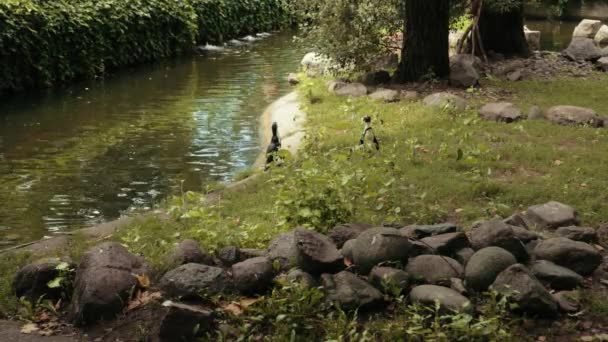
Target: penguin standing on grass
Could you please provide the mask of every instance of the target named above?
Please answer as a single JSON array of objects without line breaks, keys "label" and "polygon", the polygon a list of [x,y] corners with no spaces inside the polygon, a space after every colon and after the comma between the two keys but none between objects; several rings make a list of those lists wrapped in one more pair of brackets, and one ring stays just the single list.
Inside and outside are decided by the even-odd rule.
[{"label": "penguin standing on grass", "polygon": [[267,148],[267,152],[266,165],[271,164],[274,160],[274,155],[279,151],[281,147],[281,143],[278,134],[278,126],[276,122],[273,122],[272,127],[272,136],[271,141],[268,147]]},{"label": "penguin standing on grass", "polygon": [[380,144],[373,130],[372,125],[372,120],[371,116],[368,115],[363,118],[364,125],[364,129],[362,135],[360,139],[360,145],[365,145],[367,139],[371,139],[375,147],[379,152],[380,148]]}]

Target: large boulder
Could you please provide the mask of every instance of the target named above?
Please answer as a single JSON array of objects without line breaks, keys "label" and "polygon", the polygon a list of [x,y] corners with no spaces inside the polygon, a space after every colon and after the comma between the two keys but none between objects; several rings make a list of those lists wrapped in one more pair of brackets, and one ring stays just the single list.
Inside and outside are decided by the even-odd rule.
[{"label": "large boulder", "polygon": [[410,277],[408,273],[399,269],[388,267],[383,267],[375,266],[369,274],[369,281],[377,288],[386,293],[393,294],[401,294],[408,289]]},{"label": "large boulder", "polygon": [[374,100],[381,101],[389,103],[395,102],[399,102],[400,100],[400,95],[399,91],[390,89],[383,89],[381,88],[370,94],[369,97]]},{"label": "large boulder", "polygon": [[535,277],[550,287],[557,290],[571,290],[582,285],[583,277],[571,270],[561,266],[557,265],[552,262],[545,260],[540,260],[533,262],[530,268]]},{"label": "large boulder", "polygon": [[120,313],[127,302],[133,289],[139,286],[138,279],[133,275],[148,276],[148,268],[143,259],[130,253],[125,247],[115,242],[107,242],[91,248],[83,256],[77,270],[70,310],[70,318],[78,325],[87,325],[102,320],[114,318],[116,314]]},{"label": "large boulder", "polygon": [[353,247],[353,260],[355,264],[363,274],[367,274],[373,267],[383,262],[388,262],[392,261],[396,262],[407,263],[408,258],[411,246],[407,238],[403,237],[397,229],[381,227],[379,228],[373,228],[365,231],[358,236]]},{"label": "large boulder", "polygon": [[457,261],[451,258],[439,255],[423,255],[410,259],[406,268],[406,272],[410,275],[413,280],[419,283],[449,286],[451,282],[450,278],[461,278],[464,272],[462,265]]},{"label": "large boulder", "polygon": [[420,241],[427,246],[428,246],[436,253],[443,255],[450,256],[455,255],[455,253],[464,248],[471,247],[470,242],[466,235],[462,232],[456,232],[454,233],[442,234],[429,237],[421,239]]},{"label": "large boulder", "polygon": [[[36,303],[40,298],[54,300],[61,298],[62,292],[62,287],[56,287],[52,288],[47,285],[64,273],[66,277],[70,275],[69,270],[75,267],[70,259],[50,258],[46,258],[36,261],[25,266],[18,270],[13,281],[13,288],[17,298],[25,298],[31,303]],[[71,281],[71,279],[66,279],[66,281]]]},{"label": "large boulder", "polygon": [[499,247],[486,247],[476,252],[470,259],[465,268],[465,282],[468,288],[481,292],[487,290],[489,286],[493,283],[498,275],[507,268],[517,263],[516,259],[511,253],[504,249]]},{"label": "large boulder", "polygon": [[459,96],[446,92],[440,92],[429,95],[423,99],[423,103],[427,106],[432,107],[438,107],[443,109],[460,110],[465,110],[467,106],[467,101]]},{"label": "large boulder", "polygon": [[338,87],[333,91],[336,95],[352,97],[360,97],[365,96],[368,94],[368,90],[366,86],[360,83],[347,83],[340,87]]},{"label": "large boulder", "polygon": [[458,54],[450,57],[450,83],[452,86],[469,88],[470,87],[475,86],[479,83],[481,66],[482,62],[478,57],[468,54]]},{"label": "large boulder", "polygon": [[601,49],[596,45],[593,39],[587,38],[574,38],[571,42],[567,49],[563,51],[564,56],[572,60],[577,61],[595,61],[602,57],[603,54]]},{"label": "large boulder", "polygon": [[356,240],[357,239],[352,239],[345,242],[340,251],[343,257],[348,260],[352,262],[354,259],[353,252]]},{"label": "large boulder", "polygon": [[496,218],[491,220],[482,222],[473,229],[470,234],[472,244],[474,249],[478,250],[487,247],[494,246],[503,248],[515,256],[518,261],[523,262],[527,261],[529,257],[524,245],[516,236],[512,227],[504,223],[501,219]]},{"label": "large boulder", "polygon": [[595,229],[588,227],[581,227],[571,226],[569,227],[562,227],[557,229],[556,233],[558,236],[567,238],[571,240],[584,242],[589,243],[598,243],[598,235]]},{"label": "large boulder", "polygon": [[514,104],[507,102],[500,102],[496,103],[490,103],[485,105],[479,110],[479,114],[481,118],[488,120],[500,122],[510,123],[518,121],[524,118],[523,117],[522,113]]},{"label": "large boulder", "polygon": [[593,247],[585,243],[571,240],[566,238],[552,238],[541,242],[534,248],[534,253],[538,259],[551,261],[556,264],[570,269],[583,276],[587,276],[593,273],[597,267],[601,264],[602,260],[600,253],[596,251]]},{"label": "large boulder", "polygon": [[525,217],[528,223],[533,225],[540,229],[556,229],[560,227],[575,225],[579,223],[578,215],[575,209],[567,205],[554,201],[552,201],[545,204],[537,205],[528,208],[525,214]]},{"label": "large boulder", "polygon": [[211,295],[215,295],[233,288],[231,279],[227,273],[221,268],[198,264],[191,263],[179,267],[166,273],[161,279],[159,284],[161,289],[170,297],[190,299],[197,299]]},{"label": "large boulder", "polygon": [[544,316],[554,316],[557,314],[558,306],[556,301],[553,297],[525,266],[520,264],[516,264],[509,267],[500,273],[492,285],[491,288],[501,294],[507,296],[518,305],[518,309],[524,312]]},{"label": "large boulder", "polygon": [[166,301],[162,304],[162,308],[165,312],[160,323],[159,336],[161,341],[190,341],[203,335],[210,330],[214,323],[213,318],[212,311],[206,308],[200,306],[177,303],[170,301]]},{"label": "large boulder", "polygon": [[595,43],[599,46],[603,48],[607,46],[608,46],[608,25],[602,25],[602,26],[598,31],[594,38]]},{"label": "large boulder", "polygon": [[525,244],[529,242],[534,240],[538,240],[540,237],[538,234],[529,230],[528,229],[517,226],[511,226],[512,229],[514,233],[515,238],[516,238]]},{"label": "large boulder", "polygon": [[342,248],[345,242],[352,239],[356,239],[362,232],[373,227],[373,226],[368,224],[354,223],[348,223],[346,224],[341,224],[337,225],[330,230],[328,234],[329,238],[333,241],[338,248]]},{"label": "large boulder", "polygon": [[272,284],[274,273],[272,262],[266,257],[256,257],[236,264],[232,266],[231,271],[235,288],[241,293],[246,294],[253,294],[266,291]]},{"label": "large boulder", "polygon": [[524,29],[525,38],[531,51],[537,51],[541,49],[541,31],[531,30],[529,30],[526,26]]},{"label": "large boulder", "polygon": [[433,307],[438,303],[441,312],[446,314],[457,313],[463,313],[474,314],[474,308],[471,302],[461,294],[450,288],[434,285],[421,285],[421,286],[414,287],[410,293],[410,299],[412,303],[425,305]]},{"label": "large boulder", "polygon": [[297,255],[297,262],[299,267],[303,270],[312,274],[330,273],[334,273],[342,270],[345,266],[343,261],[343,257],[333,242],[326,236],[311,230],[300,228],[295,229],[295,236]]},{"label": "large boulder", "polygon": [[337,304],[344,310],[355,310],[360,308],[364,309],[377,306],[381,304],[383,300],[383,296],[381,292],[374,287],[351,272],[343,271],[335,275],[327,274],[322,274],[322,283],[323,287],[326,292],[327,299]]},{"label": "large boulder", "polygon": [[602,26],[602,21],[597,20],[584,19],[577,25],[573,33],[572,38],[594,38]]},{"label": "large boulder", "polygon": [[444,234],[457,232],[459,229],[457,225],[450,223],[442,223],[444,224],[428,225],[412,225],[401,228],[400,232],[405,236],[412,239],[421,239],[426,237]]},{"label": "large boulder", "polygon": [[201,249],[199,243],[195,241],[190,239],[186,239],[181,242],[176,246],[172,252],[169,257],[169,263],[172,265],[177,265],[177,266],[189,263],[196,263],[210,265],[214,265],[213,257],[205,251]]},{"label": "large boulder", "polygon": [[293,231],[291,231],[280,235],[271,240],[267,250],[267,255],[270,259],[273,262],[277,261],[279,264],[282,271],[288,270],[295,266],[297,262],[297,250],[295,242],[295,236]]},{"label": "large boulder", "polygon": [[593,127],[603,127],[603,121],[594,110],[587,108],[572,106],[555,106],[548,109],[545,116],[551,122],[562,125],[589,125]]}]

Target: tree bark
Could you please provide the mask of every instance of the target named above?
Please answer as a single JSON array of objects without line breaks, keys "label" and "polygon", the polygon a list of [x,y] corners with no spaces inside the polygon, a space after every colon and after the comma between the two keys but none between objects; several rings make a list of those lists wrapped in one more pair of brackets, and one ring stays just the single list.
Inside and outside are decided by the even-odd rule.
[{"label": "tree bark", "polygon": [[402,58],[397,75],[397,81],[417,81],[426,76],[432,76],[440,78],[449,77],[449,30],[450,0],[404,0],[406,12],[404,39]]},{"label": "tree bark", "polygon": [[479,27],[482,41],[486,51],[491,51],[503,54],[509,57],[514,56],[520,56],[525,57],[529,55],[529,49],[524,32],[524,21],[523,14],[524,12],[523,1],[521,1],[519,6],[507,12],[498,12],[487,6],[483,7],[479,22]]}]

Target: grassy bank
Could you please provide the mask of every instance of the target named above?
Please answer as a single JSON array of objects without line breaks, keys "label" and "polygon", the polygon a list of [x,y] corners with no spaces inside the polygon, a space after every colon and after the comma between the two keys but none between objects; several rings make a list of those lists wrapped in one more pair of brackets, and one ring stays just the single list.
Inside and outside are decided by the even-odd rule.
[{"label": "grassy bank", "polygon": [[[531,205],[553,200],[564,202],[578,209],[584,224],[593,226],[608,220],[605,170],[608,166],[608,129],[557,126],[544,121],[527,121],[509,125],[479,120],[475,109],[459,112],[425,107],[419,102],[387,104],[365,98],[348,99],[327,93],[324,80],[310,80],[300,86],[301,98],[308,116],[306,144],[298,159],[261,175],[242,191],[224,193],[219,201],[208,204],[202,194],[183,194],[165,204],[174,219],[165,221],[148,218],[139,220],[113,237],[128,246],[131,251],[145,256],[159,273],[166,269],[165,258],[176,242],[186,238],[194,238],[211,251],[227,245],[262,249],[275,234],[303,225],[325,232],[336,223],[345,222],[420,224],[453,221],[467,228],[474,221],[498,215],[508,216]],[[250,336],[265,335],[280,338],[294,334],[309,339],[402,339],[406,336],[440,340],[463,338],[467,340],[514,340],[504,306],[493,299],[482,310],[481,316],[473,321],[466,317],[443,319],[427,309],[405,306],[399,295],[383,313],[360,317],[323,307],[316,291],[288,287],[276,290],[256,305],[248,315],[229,319]],[[498,97],[512,101],[524,108],[534,105],[545,107],[561,104],[587,105],[602,113],[608,113],[608,98],[598,95],[598,89],[608,88],[608,76],[594,75],[586,79],[563,78],[549,82],[529,81],[514,83],[490,82],[483,90],[467,93],[473,107]],[[372,114],[381,146],[380,152],[356,148],[362,128],[361,116]],[[0,283],[1,305],[11,309],[16,307],[6,283]],[[608,306],[604,301],[588,301],[590,312],[603,312]],[[5,266],[1,279],[8,279],[15,268]]]},{"label": "grassy bank", "polygon": [[80,78],[100,76],[109,71],[117,68],[155,60],[192,51],[195,43],[217,43],[251,33],[279,28],[289,22],[290,16],[286,2],[282,0],[243,1],[239,0],[190,0],[184,1],[162,0],[86,0],[80,1],[58,0],[10,0],[0,2],[0,93],[27,88],[51,86]]}]

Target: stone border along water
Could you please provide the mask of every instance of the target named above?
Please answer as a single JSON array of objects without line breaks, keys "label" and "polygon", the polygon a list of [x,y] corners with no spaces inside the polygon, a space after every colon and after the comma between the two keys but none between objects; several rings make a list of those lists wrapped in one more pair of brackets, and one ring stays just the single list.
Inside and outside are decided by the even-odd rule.
[{"label": "stone border along water", "polygon": [[[282,147],[295,156],[300,148],[305,135],[304,124],[306,120],[306,113],[301,110],[297,91],[294,91],[278,99],[265,109],[260,119],[261,152],[253,167],[256,169],[264,167],[266,145],[270,142],[271,133],[270,128],[274,121],[278,124]],[[162,219],[169,219],[164,212],[152,211],[134,216],[123,216],[115,220],[54,237],[31,242],[0,250],[0,254],[19,251],[29,252],[39,256],[49,254],[69,245],[72,235],[80,233],[93,242],[100,242],[109,238],[117,231],[131,223],[135,218],[152,215]],[[228,184],[225,188],[212,193],[207,196],[207,202],[212,203],[219,200],[225,191],[240,191],[245,187],[260,174],[255,174],[240,181]]]}]

